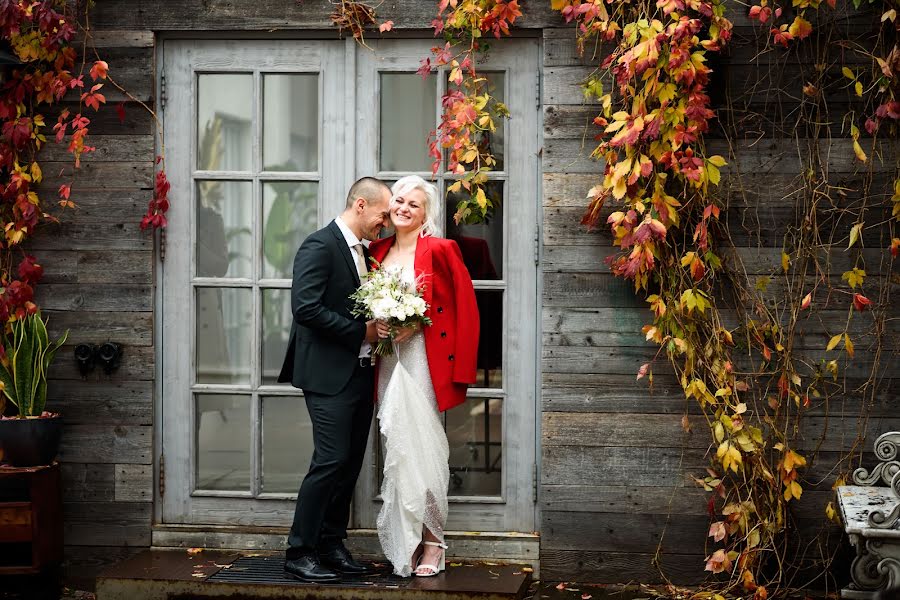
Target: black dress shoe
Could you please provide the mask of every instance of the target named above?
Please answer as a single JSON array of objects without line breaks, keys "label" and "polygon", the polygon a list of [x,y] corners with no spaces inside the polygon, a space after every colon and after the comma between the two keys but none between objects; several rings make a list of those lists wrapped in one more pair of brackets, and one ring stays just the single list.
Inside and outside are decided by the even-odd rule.
[{"label": "black dress shoe", "polygon": [[365,575],[373,573],[373,568],[356,561],[345,547],[341,545],[330,550],[318,552],[319,559],[322,565],[340,573],[346,575]]},{"label": "black dress shoe", "polygon": [[284,566],[285,576],[311,583],[331,583],[340,581],[340,576],[332,570],[321,565],[315,556],[308,555],[289,560],[286,560]]}]

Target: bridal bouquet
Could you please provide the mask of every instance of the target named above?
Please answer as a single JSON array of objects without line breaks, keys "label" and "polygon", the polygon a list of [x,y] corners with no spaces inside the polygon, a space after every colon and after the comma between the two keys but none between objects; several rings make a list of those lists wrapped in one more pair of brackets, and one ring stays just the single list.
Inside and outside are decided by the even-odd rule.
[{"label": "bridal bouquet", "polygon": [[403,279],[400,269],[376,268],[366,274],[361,286],[349,297],[354,303],[352,314],[386,322],[391,328],[390,338],[379,341],[373,351],[376,356],[385,356],[393,353],[394,328],[411,326],[417,323],[424,325],[431,325],[431,319],[425,315],[428,305],[422,296],[422,288]]}]

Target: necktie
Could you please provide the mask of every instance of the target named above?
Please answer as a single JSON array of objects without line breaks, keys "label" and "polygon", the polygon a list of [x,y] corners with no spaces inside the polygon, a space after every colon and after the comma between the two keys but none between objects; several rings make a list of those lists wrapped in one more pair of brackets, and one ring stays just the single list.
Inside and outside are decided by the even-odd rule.
[{"label": "necktie", "polygon": [[362,277],[367,271],[363,251],[363,247],[361,243],[357,243],[352,247],[354,251],[353,252],[358,274]]}]

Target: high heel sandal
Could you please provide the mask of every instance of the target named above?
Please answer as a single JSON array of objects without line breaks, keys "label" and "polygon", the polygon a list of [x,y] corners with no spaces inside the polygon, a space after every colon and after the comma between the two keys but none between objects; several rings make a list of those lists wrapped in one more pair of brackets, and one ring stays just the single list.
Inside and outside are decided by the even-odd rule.
[{"label": "high heel sandal", "polygon": [[410,564],[412,565],[412,570],[415,571],[421,558],[424,553],[424,549],[421,542],[420,542],[414,551],[410,560]]},{"label": "high heel sandal", "polygon": [[[437,565],[423,564],[417,564],[415,571],[415,575],[421,577],[427,577],[434,576],[445,570],[446,560],[446,549],[448,549],[447,545],[443,543],[430,541],[423,541],[422,544],[438,547],[442,549],[439,563]],[[429,569],[431,572],[420,573],[418,569]]]}]

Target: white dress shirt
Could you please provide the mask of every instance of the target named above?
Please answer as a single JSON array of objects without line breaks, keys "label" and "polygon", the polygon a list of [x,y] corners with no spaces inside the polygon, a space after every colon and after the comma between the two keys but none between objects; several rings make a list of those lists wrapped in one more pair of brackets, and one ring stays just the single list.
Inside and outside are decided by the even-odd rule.
[{"label": "white dress shirt", "polygon": [[[363,261],[355,260],[358,275],[361,281],[367,270],[360,270],[360,266],[365,264],[365,259],[364,254],[361,255],[357,253],[357,248],[362,252],[362,245],[368,245],[363,241],[358,239],[354,233],[347,225],[340,216],[335,218],[335,222],[341,231],[347,244],[350,247],[351,257],[360,256]],[[370,343],[364,340],[361,345],[359,354],[359,358],[371,357],[372,347]]]}]

